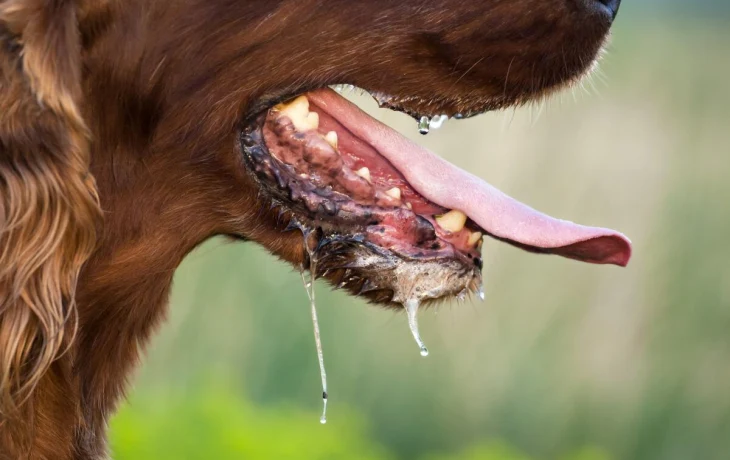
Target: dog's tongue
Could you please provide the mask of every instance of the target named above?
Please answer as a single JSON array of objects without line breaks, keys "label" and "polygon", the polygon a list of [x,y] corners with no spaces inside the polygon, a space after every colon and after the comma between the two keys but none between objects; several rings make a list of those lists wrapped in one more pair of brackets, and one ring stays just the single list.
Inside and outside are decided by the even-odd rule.
[{"label": "dog's tongue", "polygon": [[445,208],[461,210],[492,236],[529,251],[554,254],[591,263],[626,266],[631,256],[631,244],[629,239],[621,233],[608,229],[584,226],[548,216],[508,196],[488,183],[448,162],[370,116],[332,90],[320,90],[307,95],[317,106],[336,119],[354,134],[370,144],[397,168],[415,190],[429,200]]}]

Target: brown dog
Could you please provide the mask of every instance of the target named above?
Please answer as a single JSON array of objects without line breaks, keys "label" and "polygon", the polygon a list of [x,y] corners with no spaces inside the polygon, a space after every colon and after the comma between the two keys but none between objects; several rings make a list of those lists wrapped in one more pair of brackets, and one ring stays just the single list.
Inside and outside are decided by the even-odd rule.
[{"label": "brown dog", "polygon": [[211,236],[224,235],[257,242],[276,255],[371,300],[386,304],[435,299],[478,288],[481,274],[480,238],[486,234],[534,252],[555,253],[584,261],[625,265],[631,253],[628,241],[618,233],[553,219],[530,209],[392,132],[323,87],[347,83],[368,90],[384,107],[409,113],[427,130],[430,117],[442,114],[458,118],[534,100],[578,80],[592,65],[608,34],[620,0],[399,0],[0,0],[0,459],[98,459],[106,456],[105,429],[150,335],[163,318],[173,272],[188,252]]}]

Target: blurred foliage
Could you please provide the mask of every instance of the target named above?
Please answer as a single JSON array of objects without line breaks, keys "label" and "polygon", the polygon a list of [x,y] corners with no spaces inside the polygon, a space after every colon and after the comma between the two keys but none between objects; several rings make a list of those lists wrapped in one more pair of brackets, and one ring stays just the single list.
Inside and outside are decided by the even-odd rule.
[{"label": "blurred foliage", "polygon": [[[717,19],[638,17],[639,6],[625,1],[612,43],[599,73],[579,88],[537,106],[455,122],[419,141],[541,210],[590,224],[615,226],[634,239],[635,257],[628,269],[586,266],[558,258],[534,256],[491,241],[486,247],[484,272],[488,302],[445,305],[418,318],[431,355],[421,359],[409,333],[404,315],[375,308],[317,284],[321,325],[330,389],[329,424],[319,425],[319,376],[305,294],[298,274],[254,245],[213,240],[191,254],[176,273],[169,320],[151,346],[130,400],[112,422],[112,446],[115,459],[366,458],[512,460],[646,460],[727,459],[730,451],[730,223],[727,200],[730,195],[730,89],[730,28]],[[415,138],[415,127],[408,117],[380,111],[379,116]]]},{"label": "blurred foliage", "polygon": [[358,417],[353,413],[325,431],[312,420],[311,414],[293,407],[284,407],[262,410],[249,403],[237,393],[227,388],[217,388],[211,385],[193,397],[177,398],[164,393],[154,397],[138,398],[116,417],[112,425],[112,445],[116,459],[162,459],[219,460],[249,458],[308,459],[346,459],[361,460],[390,458],[385,449],[370,441]]},{"label": "blurred foliage", "polygon": [[[283,407],[263,409],[253,405],[231,389],[206,385],[198,395],[182,398],[163,393],[147,400],[136,398],[117,415],[112,425],[112,446],[117,460],[136,459],[161,459],[220,460],[249,458],[385,460],[395,457],[368,436],[367,429],[355,412],[347,415],[330,428],[324,430],[312,420],[312,414],[293,407]],[[534,460],[499,440],[479,443],[457,453],[424,455],[423,460]],[[583,448],[565,456],[560,460],[612,460],[607,454],[599,449]]]}]

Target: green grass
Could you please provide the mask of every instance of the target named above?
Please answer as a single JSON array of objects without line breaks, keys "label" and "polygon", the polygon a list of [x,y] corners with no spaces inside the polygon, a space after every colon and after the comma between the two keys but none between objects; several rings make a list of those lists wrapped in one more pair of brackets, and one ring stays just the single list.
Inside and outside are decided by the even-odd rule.
[{"label": "green grass", "polygon": [[387,451],[370,440],[356,414],[352,414],[324,431],[318,423],[314,423],[310,414],[294,407],[282,407],[264,410],[251,404],[230,389],[211,385],[193,398],[172,396],[165,392],[145,400],[137,399],[114,420],[112,444],[117,460],[130,459],[160,458],[201,460],[216,459],[220,460],[245,458],[314,459],[336,459],[345,458],[357,460],[388,459]]}]

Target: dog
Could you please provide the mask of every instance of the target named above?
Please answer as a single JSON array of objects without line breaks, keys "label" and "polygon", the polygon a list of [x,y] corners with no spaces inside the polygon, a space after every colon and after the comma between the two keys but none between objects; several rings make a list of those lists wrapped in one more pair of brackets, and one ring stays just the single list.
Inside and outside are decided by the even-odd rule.
[{"label": "dog", "polygon": [[577,225],[540,214],[376,122],[328,88],[337,84],[354,85],[371,94],[381,107],[406,113],[423,133],[439,117],[463,118],[535,101],[577,81],[591,70],[609,34],[621,0],[433,0],[428,2],[405,0],[0,0],[0,459],[106,459],[106,426],[152,333],[163,319],[174,270],[193,248],[217,234],[257,243],[291,264],[371,302],[399,307],[408,301],[426,302],[478,290],[481,277],[481,244],[485,235],[533,252],[556,254],[587,262],[626,265],[632,252],[628,239],[616,231]]}]

